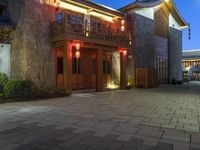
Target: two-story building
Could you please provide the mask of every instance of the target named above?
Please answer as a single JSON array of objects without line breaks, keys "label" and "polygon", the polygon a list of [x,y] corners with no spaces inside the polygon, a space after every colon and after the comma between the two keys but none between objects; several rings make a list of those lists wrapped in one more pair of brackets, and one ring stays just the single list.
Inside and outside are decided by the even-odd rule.
[{"label": "two-story building", "polygon": [[188,26],[178,12],[172,0],[154,0],[148,1],[144,0],[136,1],[118,10],[86,0],[0,0],[0,29],[2,33],[0,53],[0,66],[0,71],[5,72],[13,79],[17,79],[28,78],[38,85],[52,85],[65,90],[71,93],[72,90],[89,89],[94,89],[98,91],[102,91],[108,88],[113,88],[114,83],[123,89],[125,89],[128,83],[137,84],[137,78],[141,77],[145,73],[136,70],[142,69],[153,70],[154,72],[151,76],[156,82],[165,83],[170,83],[172,79],[182,80],[181,58],[182,42],[182,34],[181,29]]}]

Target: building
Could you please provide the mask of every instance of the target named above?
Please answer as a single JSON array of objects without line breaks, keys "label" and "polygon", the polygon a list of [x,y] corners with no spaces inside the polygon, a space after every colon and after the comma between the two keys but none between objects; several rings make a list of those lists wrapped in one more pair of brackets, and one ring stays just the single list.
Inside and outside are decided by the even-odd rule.
[{"label": "building", "polygon": [[153,0],[149,1],[143,0],[138,0],[118,10],[113,9],[103,5],[98,4],[88,0],[0,0],[0,28],[1,32],[0,67],[0,71],[5,72],[13,79],[17,79],[28,78],[38,85],[52,85],[58,88],[64,89],[70,93],[74,90],[85,89],[95,89],[98,91],[102,91],[107,88],[112,88],[114,84],[118,84],[122,90],[126,88],[127,84],[137,84],[137,78],[143,76],[144,72],[137,70],[142,69],[150,70],[153,72],[151,77],[154,81],[162,83],[170,83],[173,79],[182,80],[181,56],[182,44],[182,34],[181,29],[187,27],[186,23],[180,15],[172,0]]},{"label": "building", "polygon": [[189,50],[183,51],[182,67],[183,69],[183,76],[184,80],[200,80],[200,50],[198,49],[196,50]]}]

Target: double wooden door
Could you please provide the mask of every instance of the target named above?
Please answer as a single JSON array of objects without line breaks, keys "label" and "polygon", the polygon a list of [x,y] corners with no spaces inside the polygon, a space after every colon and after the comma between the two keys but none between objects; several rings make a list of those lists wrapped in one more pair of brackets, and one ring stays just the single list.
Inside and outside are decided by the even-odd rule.
[{"label": "double wooden door", "polygon": [[96,50],[92,49],[81,48],[80,53],[80,57],[79,59],[75,58],[75,50],[73,50],[72,68],[72,86],[73,90],[90,89],[96,89],[96,66],[97,68],[96,59]]}]

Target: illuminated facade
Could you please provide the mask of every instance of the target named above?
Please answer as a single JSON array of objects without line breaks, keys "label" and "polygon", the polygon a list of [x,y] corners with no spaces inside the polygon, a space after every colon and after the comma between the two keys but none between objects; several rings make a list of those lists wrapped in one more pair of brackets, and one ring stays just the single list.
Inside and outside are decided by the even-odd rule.
[{"label": "illuminated facade", "polygon": [[186,50],[188,51],[183,51],[182,67],[183,69],[183,76],[184,80],[200,80],[200,50]]},{"label": "illuminated facade", "polygon": [[[117,10],[86,0],[21,0],[20,2],[11,0],[5,0],[2,4],[2,13],[12,25],[9,29],[9,35],[8,48],[10,52],[7,57],[10,55],[10,67],[6,67],[10,72],[10,78],[29,78],[39,85],[53,85],[60,89],[64,89],[70,93],[74,90],[89,89],[94,89],[101,92],[105,89],[119,87],[124,90],[128,84],[136,85],[136,72],[137,68],[145,68],[154,70],[156,73],[155,77],[156,82],[167,83],[173,79],[182,80],[182,70],[178,69],[181,64],[181,58],[182,40],[181,29],[187,26],[179,14],[172,1],[167,2],[159,0],[134,2],[129,5]],[[7,30],[3,25],[0,29]]]}]

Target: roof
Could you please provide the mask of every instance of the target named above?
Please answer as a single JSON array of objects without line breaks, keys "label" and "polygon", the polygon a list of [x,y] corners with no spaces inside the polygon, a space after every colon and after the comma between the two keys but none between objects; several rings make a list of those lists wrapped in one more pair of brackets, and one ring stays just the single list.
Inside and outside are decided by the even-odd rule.
[{"label": "roof", "polygon": [[120,17],[124,16],[124,13],[116,9],[114,9],[110,7],[94,2],[90,0],[63,0],[61,1],[66,1],[72,3],[80,5],[87,8],[91,8],[95,10],[96,11],[101,11],[99,12],[103,13],[113,16],[120,16]]},{"label": "roof", "polygon": [[[124,12],[126,12],[132,9],[140,8],[144,8],[153,7],[157,6],[165,2],[163,1],[165,0],[136,0],[130,4],[119,9],[120,10]],[[170,0],[170,2],[166,3],[165,3],[168,9],[172,15],[180,25],[182,27],[187,27],[188,25],[188,24],[183,18],[180,14],[174,2],[172,1],[174,0]]]},{"label": "roof", "polygon": [[200,49],[195,49],[197,50],[187,50],[183,51],[182,55],[183,59],[191,59],[191,58],[195,59],[199,59],[200,57]]}]

